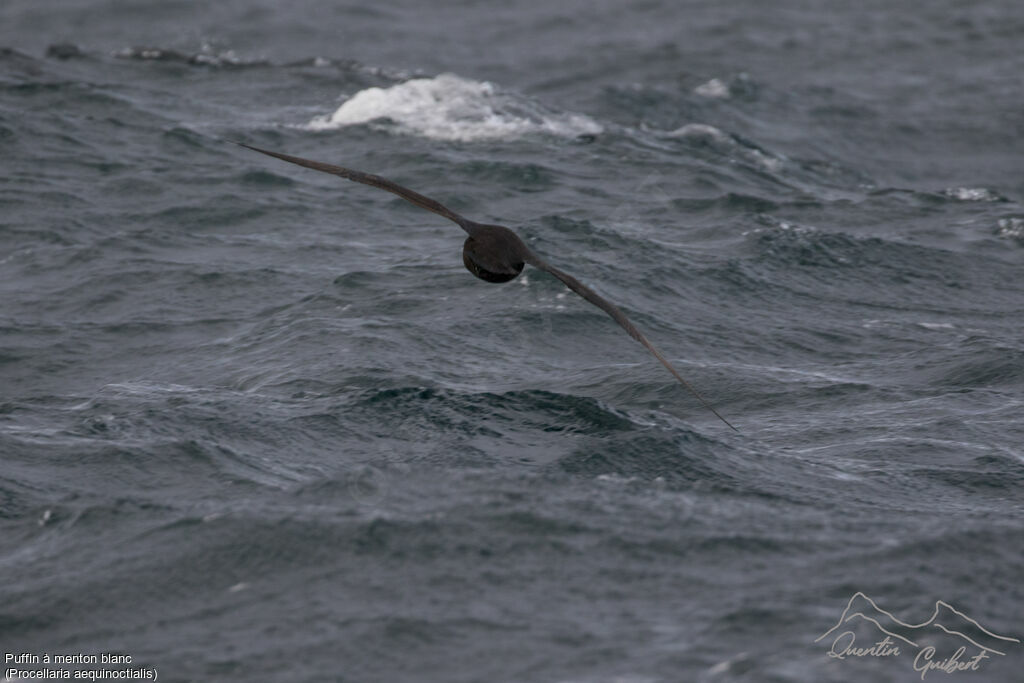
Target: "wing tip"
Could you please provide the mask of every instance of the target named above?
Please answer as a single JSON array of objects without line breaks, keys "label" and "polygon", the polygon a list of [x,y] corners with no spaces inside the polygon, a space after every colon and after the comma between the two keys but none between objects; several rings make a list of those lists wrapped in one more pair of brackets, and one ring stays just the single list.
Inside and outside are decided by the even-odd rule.
[{"label": "wing tip", "polygon": [[228,138],[223,138],[222,141],[230,143],[254,151],[266,154],[268,154],[267,151],[243,142],[236,140]]},{"label": "wing tip", "polygon": [[723,417],[716,411],[712,408],[712,412],[723,422],[734,431],[739,434],[740,430]]}]

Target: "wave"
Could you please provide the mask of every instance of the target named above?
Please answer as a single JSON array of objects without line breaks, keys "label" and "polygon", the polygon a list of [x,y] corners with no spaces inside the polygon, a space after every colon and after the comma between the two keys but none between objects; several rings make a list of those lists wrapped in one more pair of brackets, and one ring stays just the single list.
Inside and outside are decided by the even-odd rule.
[{"label": "wave", "polygon": [[442,74],[432,78],[415,78],[387,88],[373,87],[359,91],[345,102],[332,114],[313,118],[305,127],[311,130],[328,130],[363,124],[373,124],[385,129],[444,141],[473,141],[517,138],[533,134],[544,134],[570,138],[599,134],[603,130],[601,125],[586,115],[552,111],[522,96],[500,90],[490,83],[463,78],[453,74]]},{"label": "wave", "polygon": [[1024,243],[1024,218],[1014,217],[998,219],[995,233],[998,237],[1017,240],[1018,241]]},{"label": "wave", "polygon": [[702,146],[710,148],[727,156],[749,162],[768,171],[775,172],[782,170],[785,159],[761,148],[752,142],[744,139],[737,135],[725,132],[711,125],[696,123],[689,123],[665,134],[666,137],[682,139],[696,147]]},{"label": "wave", "polygon": [[[267,59],[244,59],[231,50],[221,50],[205,43],[199,52],[187,53],[172,49],[146,46],[136,46],[121,49],[113,53],[114,58],[130,60],[168,62],[213,67],[264,67],[273,65]],[[83,51],[74,44],[51,45],[47,54],[62,59],[80,57],[84,55]]]},{"label": "wave", "polygon": [[1009,200],[993,190],[982,187],[952,187],[942,190],[941,194],[946,197],[959,201],[966,202],[1005,202]]}]

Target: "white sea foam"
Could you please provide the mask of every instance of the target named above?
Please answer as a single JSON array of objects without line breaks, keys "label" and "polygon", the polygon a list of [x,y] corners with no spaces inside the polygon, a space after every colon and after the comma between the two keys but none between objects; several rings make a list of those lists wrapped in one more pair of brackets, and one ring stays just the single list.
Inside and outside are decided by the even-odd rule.
[{"label": "white sea foam", "polygon": [[500,90],[490,83],[471,80],[451,74],[442,74],[432,78],[415,78],[388,88],[369,88],[358,92],[340,106],[333,114],[314,118],[306,126],[313,130],[324,130],[369,123],[404,133],[440,140],[472,141],[514,138],[531,134],[545,134],[567,137],[600,133],[603,127],[585,115],[549,111],[524,97]]},{"label": "white sea foam", "polygon": [[996,202],[1002,199],[998,193],[986,188],[979,188],[957,187],[955,188],[948,188],[942,191],[943,195],[960,201],[971,202]]},{"label": "white sea foam", "polygon": [[711,125],[696,123],[689,123],[668,133],[668,137],[675,137],[684,138],[696,141],[723,143],[731,143],[731,138],[725,133],[719,129]]},{"label": "white sea foam", "polygon": [[1010,217],[1012,218],[999,219],[997,223],[997,235],[1004,238],[1009,238],[1021,240],[1024,239],[1024,218]]},{"label": "white sea foam", "polygon": [[714,78],[698,86],[694,89],[694,93],[708,98],[723,99],[728,98],[731,94],[729,86],[724,82],[718,78]]}]

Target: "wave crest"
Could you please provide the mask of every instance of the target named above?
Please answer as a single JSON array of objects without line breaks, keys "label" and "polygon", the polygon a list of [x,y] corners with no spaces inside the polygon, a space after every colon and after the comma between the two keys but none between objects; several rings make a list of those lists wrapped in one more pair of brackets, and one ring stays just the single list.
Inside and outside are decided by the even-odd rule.
[{"label": "wave crest", "polygon": [[306,126],[312,130],[326,130],[367,123],[378,123],[388,129],[438,140],[455,141],[471,141],[515,138],[531,134],[546,134],[564,137],[599,134],[603,128],[592,119],[580,114],[552,112],[521,96],[501,91],[489,82],[480,82],[450,74],[442,74],[432,78],[415,78],[387,88],[373,87],[362,90],[343,103],[333,114],[314,118]]}]

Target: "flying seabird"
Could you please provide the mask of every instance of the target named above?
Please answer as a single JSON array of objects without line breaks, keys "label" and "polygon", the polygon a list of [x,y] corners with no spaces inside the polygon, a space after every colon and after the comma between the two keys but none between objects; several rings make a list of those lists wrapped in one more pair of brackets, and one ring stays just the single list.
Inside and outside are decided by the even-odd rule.
[{"label": "flying seabird", "polygon": [[463,264],[473,275],[488,282],[501,283],[517,278],[527,263],[556,277],[575,293],[604,311],[632,337],[643,345],[711,412],[732,429],[739,431],[716,411],[690,383],[685,380],[659,351],[629,320],[619,308],[570,275],[551,265],[537,255],[511,230],[503,226],[478,223],[465,218],[436,201],[377,175],[364,173],[338,166],[271,151],[238,142],[240,146],[281,160],[371,186],[391,192],[420,207],[449,219],[459,225],[468,235],[463,247]]}]

